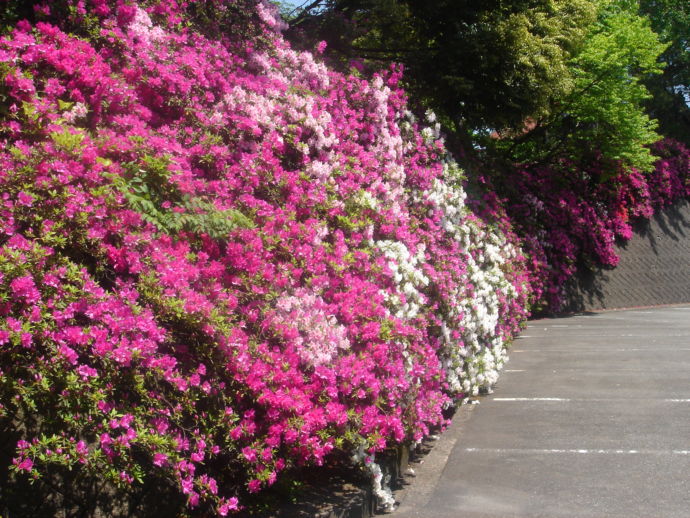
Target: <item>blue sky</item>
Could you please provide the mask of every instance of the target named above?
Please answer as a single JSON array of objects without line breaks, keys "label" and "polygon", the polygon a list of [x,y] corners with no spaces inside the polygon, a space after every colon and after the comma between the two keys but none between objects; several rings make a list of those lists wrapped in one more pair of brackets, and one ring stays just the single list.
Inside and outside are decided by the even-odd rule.
[{"label": "blue sky", "polygon": [[304,2],[300,0],[280,0],[279,3],[288,5],[296,7],[302,5]]}]

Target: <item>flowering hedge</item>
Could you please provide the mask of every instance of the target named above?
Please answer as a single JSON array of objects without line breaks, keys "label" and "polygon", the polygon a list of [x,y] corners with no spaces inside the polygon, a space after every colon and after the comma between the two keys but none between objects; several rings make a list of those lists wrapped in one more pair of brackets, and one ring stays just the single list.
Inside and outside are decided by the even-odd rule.
[{"label": "flowering hedge", "polygon": [[625,241],[631,238],[633,233],[631,223],[638,219],[650,218],[657,211],[680,200],[690,198],[690,151],[682,144],[671,139],[663,139],[652,146],[652,153],[657,157],[654,170],[649,173],[620,169],[612,178],[602,163],[596,161],[585,168],[564,161],[556,166],[517,167],[492,180],[481,177],[486,191],[484,213],[488,219],[501,219],[518,234],[525,254],[529,258],[527,263],[529,282],[533,292],[532,312],[543,310],[557,311],[563,308],[569,279],[581,268],[616,267],[619,260],[615,245],[617,240]]},{"label": "flowering hedge", "polygon": [[39,478],[58,468],[75,470],[127,489],[151,479],[166,479],[194,510],[224,515],[241,509],[243,497],[271,485],[291,466],[322,463],[333,453],[349,454],[369,471],[383,504],[392,505],[374,455],[390,446],[419,440],[444,421],[442,411],[453,402],[492,385],[505,358],[505,346],[526,318],[528,306],[558,308],[563,286],[581,262],[615,266],[615,239],[631,237],[630,222],[690,193],[689,152],[680,144],[664,140],[653,148],[659,158],[653,175],[625,171],[606,183],[596,166],[584,171],[565,163],[559,168],[518,169],[468,207],[460,169],[445,150],[433,113],[420,122],[408,110],[396,66],[369,79],[328,69],[315,54],[293,51],[280,36],[281,23],[269,6],[250,0],[160,1],[64,0],[34,5],[33,22],[21,20],[0,41],[0,316],[0,430],[20,436],[11,466],[17,477]]},{"label": "flowering hedge", "polygon": [[[523,322],[530,293],[523,256],[509,228],[483,221],[466,208],[461,171],[446,153],[433,118],[421,124],[408,112],[395,67],[370,79],[330,71],[312,54],[292,51],[279,34],[280,22],[264,3],[228,0],[182,1],[66,0],[35,5],[35,22],[20,21],[0,42],[0,92],[2,99],[0,173],[0,427],[21,434],[12,465],[16,476],[40,477],[56,467],[75,469],[126,489],[153,476],[169,480],[192,508],[224,515],[242,508],[242,496],[269,486],[290,466],[322,462],[332,451],[348,452],[371,471],[379,496],[391,505],[373,455],[389,446],[419,439],[444,421],[442,410],[455,400],[491,386],[505,357],[504,347]],[[222,32],[227,25],[243,34]]]}]

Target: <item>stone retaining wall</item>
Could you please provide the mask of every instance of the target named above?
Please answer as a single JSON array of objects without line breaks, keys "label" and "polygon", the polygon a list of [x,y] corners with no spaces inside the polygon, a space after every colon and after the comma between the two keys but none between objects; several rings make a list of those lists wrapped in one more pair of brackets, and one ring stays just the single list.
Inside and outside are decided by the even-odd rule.
[{"label": "stone retaining wall", "polygon": [[650,220],[636,223],[635,234],[630,241],[618,247],[621,262],[615,269],[592,272],[583,272],[569,287],[569,311],[575,311],[644,306],[690,302],[690,203],[686,201],[660,212]]}]

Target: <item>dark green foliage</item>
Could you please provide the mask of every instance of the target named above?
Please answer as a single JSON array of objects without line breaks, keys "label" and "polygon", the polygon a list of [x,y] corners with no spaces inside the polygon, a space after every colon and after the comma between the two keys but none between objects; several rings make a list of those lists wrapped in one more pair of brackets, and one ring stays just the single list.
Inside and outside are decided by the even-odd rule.
[{"label": "dark green foliage", "polygon": [[668,47],[660,58],[666,65],[662,74],[649,79],[646,84],[653,96],[646,104],[652,115],[659,120],[661,132],[684,142],[690,145],[690,108],[687,104],[690,100],[690,3],[685,0],[641,0],[641,11],[649,17],[652,27],[659,35],[661,40],[668,43]]},{"label": "dark green foliage", "polygon": [[[494,152],[511,161],[543,163],[566,157],[578,163],[601,159],[615,171],[619,164],[648,171],[653,163],[647,146],[659,139],[657,124],[643,109],[651,95],[644,84],[657,85],[652,78],[664,69],[657,59],[666,48],[640,11],[636,0],[490,0],[476,3],[466,0],[326,0],[313,3],[291,20],[293,38],[310,47],[321,38],[328,42],[334,60],[359,58],[380,68],[387,61],[403,62],[413,98],[436,111],[448,130],[467,144]],[[678,35],[686,28],[687,8],[679,7],[683,0],[646,1],[647,8],[656,11],[674,6],[673,15],[663,15],[654,27],[666,26],[667,40],[674,40],[666,52],[667,73],[658,91],[669,92],[669,81],[677,86],[688,73],[681,49],[687,49],[687,39]],[[680,96],[668,94],[677,102]]]},{"label": "dark green foliage", "polygon": [[33,19],[34,13],[33,6],[34,2],[1,1],[0,4],[0,33],[6,33],[14,29],[18,21],[24,19]]},{"label": "dark green foliage", "polygon": [[397,61],[405,64],[412,91],[448,118],[468,129],[517,127],[527,117],[541,116],[548,112],[552,100],[568,93],[572,86],[567,70],[567,60],[583,39],[587,26],[594,18],[595,4],[594,0],[530,0],[516,1],[492,0],[480,2],[464,0],[332,0],[323,4],[324,9],[312,14],[306,13],[292,22],[294,31],[306,25],[306,38],[325,38],[333,49],[342,54],[379,61]]}]

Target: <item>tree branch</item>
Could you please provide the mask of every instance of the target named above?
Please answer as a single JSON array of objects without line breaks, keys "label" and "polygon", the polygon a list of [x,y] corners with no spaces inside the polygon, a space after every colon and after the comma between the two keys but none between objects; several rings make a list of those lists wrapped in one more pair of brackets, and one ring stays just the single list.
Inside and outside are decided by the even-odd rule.
[{"label": "tree branch", "polygon": [[324,3],[324,0],[314,0],[312,3],[305,7],[299,6],[294,8],[288,15],[289,16],[298,11],[300,12],[299,16],[292,20],[287,23],[293,27],[298,25],[309,17],[309,12]]}]

